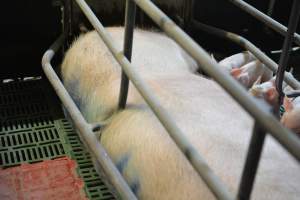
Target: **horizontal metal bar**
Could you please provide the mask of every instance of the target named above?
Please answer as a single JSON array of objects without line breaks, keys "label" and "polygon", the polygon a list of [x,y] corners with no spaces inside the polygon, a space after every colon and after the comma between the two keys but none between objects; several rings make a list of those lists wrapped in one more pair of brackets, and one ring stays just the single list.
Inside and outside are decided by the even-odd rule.
[{"label": "horizontal metal bar", "polygon": [[249,113],[275,138],[300,162],[300,141],[294,133],[282,126],[269,110],[266,110],[264,106],[262,106],[260,102],[253,97],[235,80],[228,74],[213,60],[211,58],[209,54],[195,42],[170,19],[149,0],[134,0],[139,7],[146,12],[148,16],[168,34],[172,38],[196,60],[203,71],[204,71],[213,78],[218,83]]},{"label": "horizontal metal bar", "polygon": [[[230,32],[225,31],[221,29],[204,24],[194,20],[193,23],[194,28],[197,28],[202,30],[208,33],[231,41],[249,51],[257,58],[263,63],[271,70],[275,73],[277,72],[278,66],[276,62],[275,62],[264,53],[257,47],[252,43],[245,38],[237,34]],[[300,89],[300,85],[299,81],[296,80],[291,73],[287,72],[285,72],[284,78],[285,82],[289,85],[294,89]]]},{"label": "horizontal metal bar", "polygon": [[255,122],[252,134],[251,140],[249,146],[247,155],[246,160],[243,171],[237,197],[238,200],[246,200],[250,199],[251,193],[253,186],[255,178],[256,173],[260,159],[261,153],[263,149],[263,145],[265,140],[266,133],[265,132],[260,126],[257,122]]},{"label": "horizontal metal bar", "polygon": [[131,200],[136,198],[127,184],[124,180],[122,176],[117,169],[103,147],[100,143],[95,134],[91,131],[91,127],[85,120],[78,109],[53,69],[50,63],[55,53],[63,43],[63,36],[60,36],[58,40],[47,50],[43,56],[42,61],[42,65],[44,72],[49,80],[53,87],[63,104],[66,108],[77,129],[79,130],[81,137],[90,151],[95,157],[99,163],[108,179],[112,184],[123,199],[129,199]]},{"label": "horizontal metal bar", "polygon": [[116,60],[118,61],[122,68],[150,107],[154,113],[168,132],[171,138],[173,139],[180,149],[191,163],[192,165],[216,196],[219,199],[234,199],[232,195],[227,191],[226,187],[207,165],[205,161],[195,148],[193,147],[176,124],[172,118],[168,113],[160,104],[157,98],[153,94],[150,88],[140,77],[137,71],[132,67],[130,63],[123,54],[115,45],[112,41],[110,35],[106,32],[104,27],[93,13],[84,0],[76,0],[77,3],[98,33],[104,42],[111,51]]},{"label": "horizontal metal bar", "polygon": [[[287,27],[286,27],[278,22],[267,15],[263,13],[247,3],[241,0],[227,0],[232,3],[238,7],[245,11],[260,21],[266,24],[266,25],[274,30],[284,36],[286,36],[287,31]],[[294,35],[294,40],[299,46],[300,44],[300,35],[296,33]],[[295,0],[297,1],[299,0]]]},{"label": "horizontal metal bar", "polygon": [[300,96],[300,90],[293,90],[295,91],[286,92],[286,96],[290,98],[295,98],[299,96]]}]

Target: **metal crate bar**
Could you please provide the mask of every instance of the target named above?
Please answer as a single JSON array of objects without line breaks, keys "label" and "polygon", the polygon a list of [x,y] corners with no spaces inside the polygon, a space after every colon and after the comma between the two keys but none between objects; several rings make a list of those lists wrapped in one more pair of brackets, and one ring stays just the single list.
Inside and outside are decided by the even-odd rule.
[{"label": "metal crate bar", "polygon": [[[274,30],[284,36],[286,36],[287,28],[288,27],[286,27],[270,17],[263,13],[247,3],[241,0],[227,0],[232,3],[238,7],[245,11],[260,21],[266,24],[266,25]],[[300,35],[296,33],[294,35],[294,40],[299,46],[300,44]],[[295,0],[297,1],[299,0]]]},{"label": "metal crate bar", "polygon": [[137,199],[117,169],[101,144],[99,143],[95,133],[93,133],[89,124],[85,120],[70,96],[66,90],[50,64],[51,60],[55,54],[62,45],[64,41],[64,36],[60,36],[51,47],[47,50],[43,56],[42,63],[43,70],[63,104],[66,108],[69,113],[72,120],[73,120],[76,127],[79,131],[85,145],[90,151],[94,156],[104,171],[106,176],[113,185],[119,194],[123,199]]},{"label": "metal crate bar", "polygon": [[[126,12],[125,19],[125,27],[124,46],[124,54],[128,61],[131,61],[132,51],[133,36],[135,23],[136,11],[136,6],[134,2],[130,0],[126,0],[126,9],[125,14]],[[121,81],[120,91],[119,98],[119,109],[123,109],[126,107],[126,103],[128,94],[129,80],[124,70],[122,70]]]},{"label": "metal crate bar", "polygon": [[204,50],[185,33],[169,18],[150,1],[148,0],[134,0],[140,8],[141,8],[172,38],[184,49],[199,63],[200,67],[218,83],[250,114],[275,138],[299,161],[300,159],[300,141],[294,133],[282,126],[269,110],[260,102],[248,94],[248,92],[229,75],[223,71],[219,65],[214,61],[211,58],[205,50]]},{"label": "metal crate bar", "polygon": [[191,163],[192,165],[219,200],[220,199],[234,199],[232,195],[227,191],[226,187],[220,180],[213,172],[206,163],[202,157],[197,151],[188,141],[182,132],[177,126],[172,118],[164,108],[162,107],[150,88],[140,77],[137,72],[123,54],[123,52],[118,50],[113,42],[110,36],[94,14],[84,0],[76,0],[77,3],[98,33],[104,42],[111,51],[116,60],[118,61],[122,68],[150,107],[154,113],[168,132],[170,136]]},{"label": "metal crate bar", "polygon": [[238,193],[237,198],[239,200],[246,200],[250,199],[250,197],[255,178],[256,173],[260,159],[260,158],[264,143],[266,134],[264,130],[258,123],[259,122],[255,122],[252,135],[250,144],[249,146],[246,160],[242,175]]},{"label": "metal crate bar", "polygon": [[[278,70],[276,75],[276,79],[275,84],[276,82],[276,88],[279,94],[279,104],[280,106],[282,104],[284,95],[282,86],[283,82],[283,78],[286,67],[289,59],[290,51],[293,40],[293,36],[295,32],[299,21],[300,13],[300,1],[298,0],[294,0],[289,20],[288,30],[283,46],[283,50],[280,57]],[[278,113],[279,111],[279,106],[278,107]]]},{"label": "metal crate bar", "polygon": [[[276,62],[275,62],[252,43],[245,38],[237,34],[230,32],[214,27],[195,21],[194,19],[192,23],[194,28],[199,29],[215,36],[229,40],[246,49],[252,53],[257,58],[262,62],[271,70],[276,73],[278,68],[278,66]],[[296,80],[291,73],[285,71],[284,76],[284,81],[294,89],[300,89],[300,85],[299,81]]]},{"label": "metal crate bar", "polygon": [[269,3],[268,8],[267,15],[270,16],[273,14],[274,7],[276,2],[276,0],[270,0]]}]

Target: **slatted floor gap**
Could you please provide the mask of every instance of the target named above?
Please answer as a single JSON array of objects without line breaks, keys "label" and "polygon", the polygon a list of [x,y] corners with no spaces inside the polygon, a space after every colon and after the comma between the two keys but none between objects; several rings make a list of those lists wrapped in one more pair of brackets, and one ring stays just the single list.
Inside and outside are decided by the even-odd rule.
[{"label": "slatted floor gap", "polygon": [[40,78],[28,80],[20,79],[0,82],[0,168],[6,168],[19,165],[22,163],[33,163],[48,159],[52,159],[64,156],[69,156],[77,162],[78,166],[77,170],[78,174],[85,183],[85,191],[89,199],[96,200],[112,200],[116,198],[111,189],[101,179],[94,167],[90,154],[84,147],[77,134],[69,122],[65,118],[61,108],[60,103],[51,87],[47,81]]}]

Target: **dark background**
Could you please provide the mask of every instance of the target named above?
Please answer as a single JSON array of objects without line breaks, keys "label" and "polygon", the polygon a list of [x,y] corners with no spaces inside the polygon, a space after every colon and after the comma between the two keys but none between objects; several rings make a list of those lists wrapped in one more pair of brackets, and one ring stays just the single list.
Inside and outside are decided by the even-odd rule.
[{"label": "dark background", "polygon": [[[1,63],[0,78],[8,78],[30,76],[41,75],[41,57],[44,52],[58,36],[61,32],[60,13],[59,7],[53,6],[52,0],[45,0],[41,1],[31,0],[16,1],[12,0],[1,2],[0,15],[1,34],[0,47],[0,55]],[[283,42],[283,37],[272,31],[267,31],[265,25],[246,13],[242,12],[239,8],[231,4],[226,0],[196,0],[195,11],[195,17],[198,21],[224,29],[241,35],[245,37],[268,54],[272,50],[276,50],[281,49]],[[222,40],[202,32],[194,32],[190,35],[202,46],[211,52],[217,52],[221,55],[229,55],[242,50],[237,46],[227,41]],[[99,6],[92,7],[105,26],[118,25],[123,25],[124,12],[116,10],[112,13],[107,13],[103,7]],[[287,0],[283,1],[276,1],[275,8],[272,17],[287,26],[292,0]],[[248,0],[247,2],[266,13],[269,1]],[[300,55],[298,51],[291,56],[290,63],[299,74]],[[85,21],[83,16],[77,11],[75,6],[74,22],[75,24],[82,20]],[[142,22],[146,23],[150,22],[146,19],[142,20],[141,13],[138,11],[137,21],[140,27]],[[174,14],[175,10],[162,9],[170,14]],[[279,54],[270,56],[277,61]],[[300,31],[300,26],[298,26],[298,34]],[[93,3],[93,0],[88,1]]]}]

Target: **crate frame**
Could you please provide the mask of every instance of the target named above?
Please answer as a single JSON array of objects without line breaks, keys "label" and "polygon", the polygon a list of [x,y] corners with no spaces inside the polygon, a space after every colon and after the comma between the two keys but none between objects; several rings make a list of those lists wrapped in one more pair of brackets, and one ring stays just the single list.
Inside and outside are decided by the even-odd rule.
[{"label": "crate frame", "polygon": [[[187,158],[215,196],[219,199],[234,199],[233,195],[229,193],[227,188],[213,172],[202,157],[187,141],[184,135],[164,109],[161,107],[159,102],[148,87],[133,68],[130,63],[135,17],[135,7],[137,6],[142,10],[164,31],[195,59],[200,65],[201,69],[209,75],[235,99],[255,120],[255,124],[252,133],[252,137],[250,143],[237,198],[240,199],[249,199],[251,194],[253,184],[265,137],[267,133],[272,136],[299,162],[300,158],[300,141],[295,134],[282,126],[273,114],[272,110],[265,105],[262,105],[245,91],[233,78],[221,71],[218,64],[197,44],[169,18],[149,0],[126,0],[125,37],[124,54],[118,51],[106,32],[102,25],[84,0],[74,0],[79,6],[105,43],[121,66],[122,68],[122,81],[119,100],[119,109],[125,108],[126,103],[129,79],[134,84],[140,93],[181,151]],[[194,21],[193,24],[201,29],[210,29],[219,36],[228,38],[244,47],[252,53],[269,68],[274,72],[277,72],[276,85],[282,100],[282,82],[284,77],[290,86],[296,89],[300,89],[300,83],[289,73],[285,72],[286,63],[292,41],[294,40],[299,44],[299,36],[295,31],[300,12],[300,0],[294,0],[288,29],[282,25],[245,2],[240,0],[228,0],[281,34],[285,36],[284,48],[280,59],[279,66],[250,42],[241,36],[218,29],[202,25]],[[109,178],[123,199],[135,199],[134,195],[116,169],[111,160],[105,157],[106,153],[101,144],[97,144],[87,135],[92,133],[91,125],[87,123],[80,113],[78,109],[54,72],[50,63],[52,58],[62,44],[66,35],[70,35],[69,28],[62,35],[44,55],[43,60],[43,68],[46,74],[68,111],[89,147],[95,155],[100,164],[105,168]],[[111,169],[107,169],[110,165]]]}]

